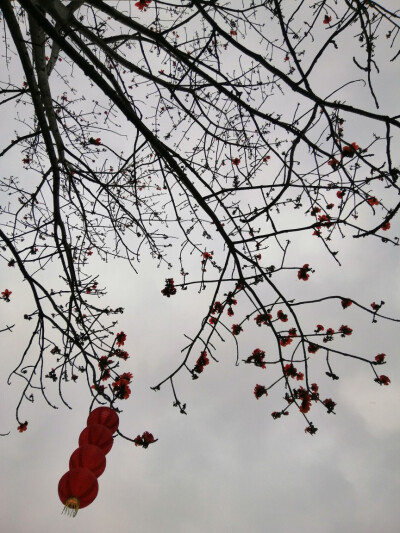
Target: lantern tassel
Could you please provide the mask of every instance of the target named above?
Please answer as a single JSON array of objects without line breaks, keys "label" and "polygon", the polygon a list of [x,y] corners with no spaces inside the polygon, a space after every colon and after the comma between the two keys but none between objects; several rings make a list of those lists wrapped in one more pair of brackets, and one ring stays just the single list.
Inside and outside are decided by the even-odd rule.
[{"label": "lantern tassel", "polygon": [[71,517],[75,517],[77,515],[79,508],[79,499],[76,497],[71,497],[66,500],[65,505],[63,509],[62,514],[66,514]]}]

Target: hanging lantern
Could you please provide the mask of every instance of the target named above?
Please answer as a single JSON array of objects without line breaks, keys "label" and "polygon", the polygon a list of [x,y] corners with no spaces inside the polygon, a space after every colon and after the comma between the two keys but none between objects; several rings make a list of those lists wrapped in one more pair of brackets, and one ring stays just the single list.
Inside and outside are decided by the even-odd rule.
[{"label": "hanging lantern", "polygon": [[64,511],[71,516],[76,516],[78,510],[87,506],[94,501],[98,493],[98,484],[96,476],[88,468],[75,468],[70,470],[61,477],[58,486],[58,491],[60,499],[64,505]]},{"label": "hanging lantern", "polygon": [[102,449],[97,446],[90,444],[84,444],[78,448],[74,451],[70,458],[69,465],[70,470],[76,468],[87,468],[94,473],[97,479],[104,471],[106,466],[106,460],[105,455]]},{"label": "hanging lantern", "polygon": [[87,422],[87,426],[94,424],[98,424],[106,426],[113,434],[117,430],[119,423],[119,419],[118,415],[115,410],[108,407],[98,407],[91,412],[88,417]]},{"label": "hanging lantern", "polygon": [[111,431],[103,425],[98,424],[94,424],[85,428],[81,433],[79,437],[79,446],[82,446],[86,444],[91,444],[98,447],[102,450],[105,455],[110,451],[113,445],[113,439]]}]

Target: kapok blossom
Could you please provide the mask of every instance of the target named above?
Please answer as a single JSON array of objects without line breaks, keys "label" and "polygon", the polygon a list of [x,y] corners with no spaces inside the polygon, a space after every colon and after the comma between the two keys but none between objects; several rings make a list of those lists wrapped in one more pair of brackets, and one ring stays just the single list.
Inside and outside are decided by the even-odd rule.
[{"label": "kapok blossom", "polygon": [[243,332],[243,328],[239,325],[237,324],[233,324],[231,327],[233,335],[237,336],[238,335],[239,335],[242,330]]},{"label": "kapok blossom", "polygon": [[308,348],[308,352],[313,354],[317,352],[319,350],[319,346],[313,343],[309,343]]},{"label": "kapok blossom", "polygon": [[2,298],[6,301],[10,301],[10,299],[9,298],[12,293],[12,291],[10,291],[7,289],[5,289],[1,294]]},{"label": "kapok blossom", "polygon": [[381,227],[382,230],[385,231],[389,230],[391,226],[390,224],[391,223],[387,221],[387,222],[384,223]]},{"label": "kapok blossom", "polygon": [[264,395],[268,395],[267,389],[263,386],[257,384],[254,389],[254,396],[255,396],[257,400]]},{"label": "kapok blossom", "polygon": [[322,402],[325,407],[327,408],[327,412],[329,413],[333,412],[334,408],[337,404],[330,398],[327,398]]},{"label": "kapok blossom", "polygon": [[303,267],[300,268],[298,272],[298,279],[301,280],[305,281],[309,279],[309,277],[310,277],[308,273],[311,269],[309,266],[309,264],[304,264]]},{"label": "kapok blossom", "polygon": [[342,308],[344,309],[352,305],[353,302],[349,299],[342,299],[341,302]]},{"label": "kapok blossom", "polygon": [[133,441],[135,444],[135,446],[142,446],[143,448],[147,448],[150,444],[156,442],[156,440],[152,434],[146,431],[141,435],[143,436],[138,435]]},{"label": "kapok blossom", "polygon": [[252,355],[247,358],[244,362],[248,364],[253,364],[258,367],[265,369],[266,367],[266,363],[264,362],[265,352],[258,348],[257,347],[254,351],[253,349]]},{"label": "kapok blossom", "polygon": [[92,137],[90,137],[88,142],[90,143],[88,144],[92,144],[96,146],[102,145],[101,144],[101,138],[96,138],[96,139]]},{"label": "kapok blossom", "polygon": [[344,146],[342,149],[342,157],[351,157],[355,154],[358,149],[359,151],[359,145],[356,143],[354,142],[350,145]]},{"label": "kapok blossom", "polygon": [[151,0],[139,0],[139,1],[135,3],[135,7],[136,7],[141,11],[146,11],[151,2]]},{"label": "kapok blossom", "polygon": [[333,159],[328,160],[328,165],[332,167],[333,170],[336,170],[339,164],[339,161],[335,158],[331,158]]},{"label": "kapok blossom", "polygon": [[258,314],[254,319],[256,322],[257,326],[261,327],[262,324],[267,325],[268,325],[271,319],[272,319],[272,316],[269,312],[267,315],[263,314]]},{"label": "kapok blossom", "polygon": [[174,279],[172,278],[168,278],[167,280],[166,278],[166,283],[165,287],[161,292],[163,295],[169,297],[176,294],[177,291],[175,286],[174,285]]},{"label": "kapok blossom", "polygon": [[281,320],[283,322],[287,322],[288,320],[288,316],[281,310],[279,310],[277,314],[277,318]]},{"label": "kapok blossom", "polygon": [[27,429],[28,422],[26,420],[25,422],[20,424],[17,429],[21,433],[26,431]]},{"label": "kapok blossom", "polygon": [[193,371],[199,374],[203,372],[205,366],[209,365],[209,360],[207,356],[207,352],[206,351],[202,351],[199,358],[198,359],[194,368]]},{"label": "kapok blossom", "polygon": [[231,160],[233,165],[237,166],[239,165],[241,161],[240,159],[236,157],[237,158],[234,158]]},{"label": "kapok blossom", "polygon": [[386,375],[382,375],[378,377],[380,378],[376,378],[375,381],[382,385],[388,386],[391,382],[391,381]]},{"label": "kapok blossom", "polygon": [[340,332],[342,337],[349,336],[352,334],[353,330],[349,327],[346,325],[341,325],[341,326],[339,329]]},{"label": "kapok blossom", "polygon": [[324,15],[323,24],[329,24],[331,22],[332,18],[333,17],[329,16],[326,13],[325,17]]},{"label": "kapok blossom", "polygon": [[116,344],[118,347],[123,346],[125,341],[127,337],[127,335],[122,331],[116,335]]},{"label": "kapok blossom", "polygon": [[374,206],[379,205],[379,202],[376,197],[370,197],[367,199],[367,203],[371,206]]},{"label": "kapok blossom", "polygon": [[386,356],[386,354],[382,353],[380,354],[379,354],[375,356],[375,360],[377,364],[381,364],[384,363],[384,360]]}]

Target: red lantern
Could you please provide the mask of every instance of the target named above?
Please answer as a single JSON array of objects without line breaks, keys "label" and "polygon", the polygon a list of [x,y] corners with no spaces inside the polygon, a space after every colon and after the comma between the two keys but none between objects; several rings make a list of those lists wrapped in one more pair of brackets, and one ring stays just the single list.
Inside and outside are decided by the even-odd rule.
[{"label": "red lantern", "polygon": [[60,480],[58,486],[58,491],[60,499],[65,506],[63,512],[66,512],[72,516],[76,516],[79,509],[87,506],[94,501],[98,493],[98,484],[96,476],[88,468],[74,468],[63,475]]},{"label": "red lantern", "polygon": [[112,409],[108,407],[98,407],[91,412],[87,420],[87,426],[94,424],[98,424],[106,426],[113,434],[117,430],[119,423],[119,418],[117,413]]},{"label": "red lantern", "polygon": [[88,445],[83,445],[74,451],[70,458],[69,465],[70,470],[77,468],[87,468],[94,473],[97,478],[104,472],[106,465],[106,460],[105,455],[102,449],[95,445],[87,444]]},{"label": "red lantern", "polygon": [[102,425],[98,424],[94,424],[85,428],[81,433],[79,439],[79,446],[82,446],[86,444],[91,444],[96,446],[102,449],[103,453],[106,454],[110,451],[113,445],[113,439],[112,434],[108,428]]}]

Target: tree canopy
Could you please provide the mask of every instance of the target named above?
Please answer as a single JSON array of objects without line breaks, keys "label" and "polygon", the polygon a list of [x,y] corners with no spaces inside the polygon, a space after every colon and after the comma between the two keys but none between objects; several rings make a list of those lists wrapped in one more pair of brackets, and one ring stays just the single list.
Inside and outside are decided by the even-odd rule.
[{"label": "tree canopy", "polygon": [[[341,276],[346,276],[346,263],[340,252],[342,239],[370,240],[374,247],[399,245],[393,229],[399,206],[399,115],[388,95],[391,81],[398,71],[400,15],[393,2],[355,0],[306,2],[215,0],[162,1],[42,0],[0,0],[4,20],[1,91],[2,116],[11,124],[2,134],[0,228],[2,268],[18,269],[31,292],[30,309],[23,314],[32,335],[13,373],[26,382],[16,410],[19,431],[24,431],[28,424],[23,415],[23,401],[33,401],[38,390],[52,407],[57,396],[67,405],[66,389],[76,381],[86,379],[91,400],[121,410],[132,389],[128,347],[130,331],[120,331],[116,322],[124,308],[111,308],[97,270],[99,261],[126,260],[136,272],[143,254],[150,254],[158,265],[170,268],[170,277],[160,280],[161,304],[167,306],[172,298],[192,298],[208,289],[208,310],[195,331],[188,332],[180,363],[152,389],[170,386],[175,407],[186,415],[186,405],[175,385],[175,377],[182,372],[197,380],[218,360],[217,342],[228,339],[234,348],[236,365],[255,365],[261,372],[252,394],[262,402],[272,388],[281,388],[282,400],[271,407],[273,419],[297,412],[305,419],[305,431],[312,435],[318,430],[311,418],[317,408],[334,414],[336,402],[321,390],[319,377],[324,374],[336,382],[345,357],[368,366],[377,385],[390,385],[390,378],[378,368],[386,362],[386,353],[350,353],[344,341],[353,334],[345,310],[354,305],[382,332],[386,320],[382,301],[356,301],[351,294],[330,294],[328,286],[320,297],[299,298],[292,283],[312,285],[318,266],[307,262],[307,249],[316,247],[329,258],[332,271],[341,267]],[[343,309],[343,323],[326,326],[320,323],[320,307]],[[15,287],[2,287],[2,307],[12,303]],[[3,318],[2,335],[14,334],[15,326]],[[252,351],[243,353],[241,339],[255,339]]]}]

